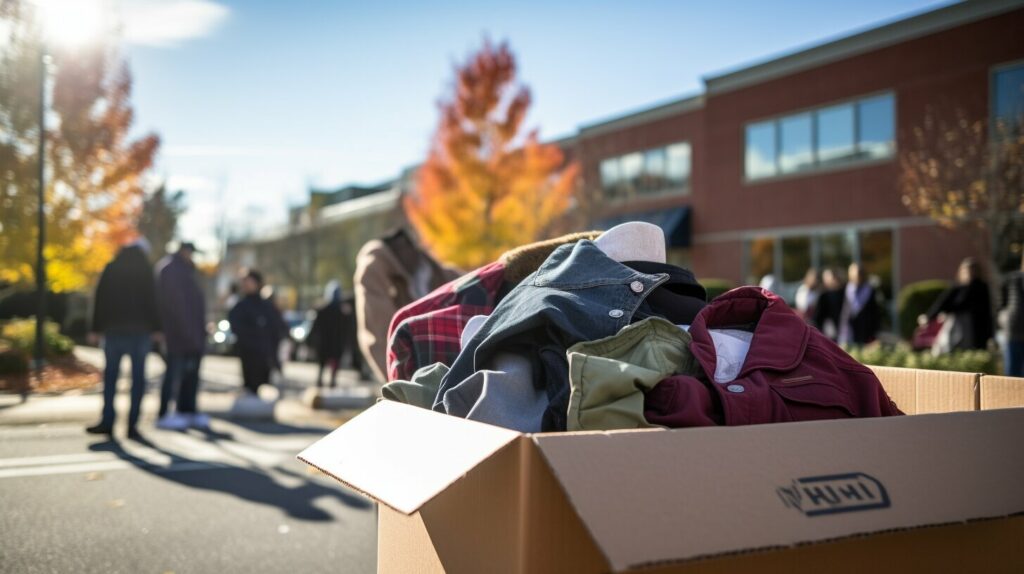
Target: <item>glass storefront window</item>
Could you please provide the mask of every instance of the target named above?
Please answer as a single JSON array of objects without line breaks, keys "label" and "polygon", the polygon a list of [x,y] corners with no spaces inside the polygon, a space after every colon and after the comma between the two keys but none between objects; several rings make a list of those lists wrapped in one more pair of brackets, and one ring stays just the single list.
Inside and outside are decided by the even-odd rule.
[{"label": "glass storefront window", "polygon": [[859,101],[858,104],[858,120],[859,150],[862,157],[869,158],[880,158],[892,155],[894,148],[894,129],[895,121],[894,98],[891,93]]},{"label": "glass storefront window", "polygon": [[634,190],[638,188],[640,184],[640,180],[643,173],[644,163],[643,153],[636,152],[625,155],[620,158],[620,167],[622,180],[629,190]]},{"label": "glass storefront window", "polygon": [[749,245],[749,273],[748,282],[755,285],[766,275],[774,273],[774,238],[768,237],[754,238]]},{"label": "glass storefront window", "polygon": [[878,282],[878,287],[886,301],[891,301],[893,294],[893,239],[891,230],[876,230],[878,231],[861,232],[859,236],[860,258],[861,265],[869,278],[875,278]]},{"label": "glass storefront window", "polygon": [[782,281],[786,283],[802,281],[806,273],[813,265],[812,257],[811,236],[795,236],[793,237],[783,237],[782,242]]},{"label": "glass storefront window", "polygon": [[817,159],[820,164],[827,164],[836,163],[852,158],[855,152],[854,119],[854,108],[852,104],[845,104],[819,110],[816,115],[817,153]]},{"label": "glass storefront window", "polygon": [[847,233],[828,234],[820,236],[820,262],[819,266],[821,269],[832,268],[839,270],[844,277],[848,267],[853,261],[853,241],[855,237],[854,232],[845,232]]},{"label": "glass storefront window", "polygon": [[776,156],[776,130],[774,121],[751,124],[746,127],[745,173],[748,178],[756,178],[772,176],[777,173],[775,160]]},{"label": "glass storefront window", "polygon": [[790,173],[809,168],[813,165],[812,138],[812,117],[810,113],[805,113],[784,118],[779,121],[780,139],[779,170],[783,173]]},{"label": "glass storefront window", "polygon": [[664,148],[654,148],[644,152],[644,167],[643,184],[640,189],[643,191],[651,191],[661,189],[665,186],[665,171],[666,165]]}]

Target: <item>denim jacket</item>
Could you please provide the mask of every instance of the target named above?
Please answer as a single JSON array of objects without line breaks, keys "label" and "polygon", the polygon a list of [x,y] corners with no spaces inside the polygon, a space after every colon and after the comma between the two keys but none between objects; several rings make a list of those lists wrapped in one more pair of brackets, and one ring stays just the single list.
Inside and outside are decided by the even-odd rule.
[{"label": "denim jacket", "polygon": [[557,248],[536,272],[527,277],[503,299],[477,333],[462,350],[441,383],[433,408],[446,413],[445,395],[478,370],[486,369],[497,351],[519,354],[530,359],[533,371],[532,384],[546,392],[549,404],[542,421],[542,431],[565,431],[569,392],[566,349],[576,343],[611,336],[630,323],[641,304],[651,291],[669,279],[665,273],[647,274],[636,271],[610,258],[588,239]]}]

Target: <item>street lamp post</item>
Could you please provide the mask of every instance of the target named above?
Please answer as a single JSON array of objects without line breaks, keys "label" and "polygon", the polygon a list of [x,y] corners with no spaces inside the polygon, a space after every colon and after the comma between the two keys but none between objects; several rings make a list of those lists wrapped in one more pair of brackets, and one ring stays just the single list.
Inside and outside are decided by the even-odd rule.
[{"label": "street lamp post", "polygon": [[38,204],[37,208],[38,222],[38,229],[36,267],[37,300],[34,363],[37,371],[41,371],[45,358],[45,327],[47,299],[46,263],[44,254],[45,238],[45,153],[46,127],[45,123],[46,109],[46,88],[48,69],[48,57],[45,44],[41,38],[39,53],[40,74],[39,87],[39,104],[38,169]]}]

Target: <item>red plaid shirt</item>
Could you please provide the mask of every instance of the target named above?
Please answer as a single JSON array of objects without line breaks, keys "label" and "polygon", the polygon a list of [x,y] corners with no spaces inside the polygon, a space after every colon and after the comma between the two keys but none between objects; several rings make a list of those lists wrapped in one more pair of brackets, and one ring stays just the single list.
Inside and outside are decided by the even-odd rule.
[{"label": "red plaid shirt", "polygon": [[474,315],[489,315],[496,306],[504,278],[505,265],[500,262],[494,262],[469,273],[444,285],[422,298],[400,309],[393,317],[389,329],[387,357],[386,363],[388,380],[409,380],[418,368],[438,362],[450,365],[461,351],[460,338],[466,322]]}]

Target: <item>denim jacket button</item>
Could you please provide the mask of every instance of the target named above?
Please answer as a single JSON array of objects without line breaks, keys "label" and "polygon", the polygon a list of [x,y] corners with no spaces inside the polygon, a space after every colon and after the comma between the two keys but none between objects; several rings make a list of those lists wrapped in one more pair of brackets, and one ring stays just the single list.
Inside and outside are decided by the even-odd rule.
[{"label": "denim jacket button", "polygon": [[731,384],[726,387],[729,392],[736,393],[741,393],[745,391],[745,389],[742,385],[736,384]]},{"label": "denim jacket button", "polygon": [[640,293],[644,291],[644,284],[639,281],[633,281],[630,285],[631,290],[636,293]]},{"label": "denim jacket button", "polygon": [[624,314],[623,310],[617,309],[613,309],[608,312],[609,317],[618,318],[622,317]]}]

